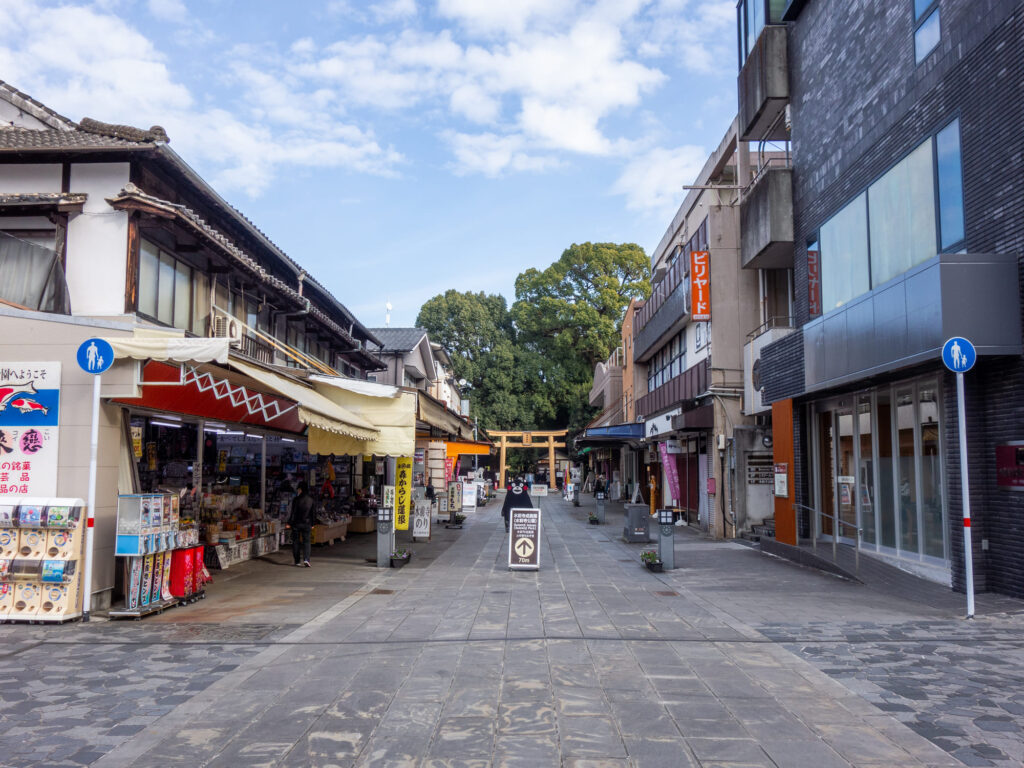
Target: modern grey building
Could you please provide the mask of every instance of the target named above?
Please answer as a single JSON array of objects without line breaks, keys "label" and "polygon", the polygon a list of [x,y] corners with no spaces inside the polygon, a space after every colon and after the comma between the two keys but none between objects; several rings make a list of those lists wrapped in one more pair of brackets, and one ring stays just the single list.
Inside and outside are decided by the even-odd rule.
[{"label": "modern grey building", "polygon": [[775,462],[789,466],[788,495],[776,497],[776,523],[782,539],[833,538],[963,589],[964,567],[955,377],[942,366],[941,348],[952,335],[966,337],[977,347],[978,363],[965,377],[976,588],[1024,597],[1024,363],[1021,357],[1020,261],[1024,250],[1024,7],[1022,0],[891,0],[882,4],[833,0],[742,0],[738,5],[740,138],[758,150],[791,145],[791,162],[762,165],[741,198],[743,267],[792,280],[792,321],[756,350],[759,396],[773,410]]}]

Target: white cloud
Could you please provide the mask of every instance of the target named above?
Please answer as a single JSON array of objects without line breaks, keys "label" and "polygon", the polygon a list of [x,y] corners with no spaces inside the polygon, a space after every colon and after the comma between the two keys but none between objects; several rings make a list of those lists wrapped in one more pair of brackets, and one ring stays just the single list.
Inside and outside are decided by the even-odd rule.
[{"label": "white cloud", "polygon": [[559,161],[552,156],[532,155],[526,151],[526,144],[521,136],[511,135],[503,136],[491,133],[471,134],[449,132],[444,136],[450,144],[456,159],[454,170],[458,176],[478,173],[490,177],[497,177],[508,171],[542,171],[559,166]]},{"label": "white cloud", "polygon": [[369,8],[378,22],[387,22],[405,19],[411,16],[415,16],[417,12],[417,8],[415,0],[387,0],[374,4]]},{"label": "white cloud", "polygon": [[179,24],[188,23],[189,17],[187,8],[182,0],[148,0],[148,8],[150,13],[159,20]]},{"label": "white cloud", "polygon": [[330,89],[292,91],[293,84],[241,62],[229,71],[244,98],[215,109],[199,106],[188,88],[174,79],[162,54],[145,37],[119,17],[86,7],[47,7],[37,2],[20,2],[15,5],[0,3],[0,21],[6,33],[0,44],[0,70],[11,83],[75,120],[87,115],[103,121],[143,126],[159,124],[167,128],[174,149],[191,163],[201,166],[215,184],[257,195],[285,168],[329,167],[390,176],[404,159],[395,149],[381,145],[370,131],[325,114],[325,105],[337,101]]},{"label": "white cloud", "polygon": [[694,183],[708,156],[703,148],[691,144],[670,149],[655,148],[629,162],[614,185],[612,192],[626,196],[627,208],[666,218],[672,216],[685,196],[683,185]]},{"label": "white cloud", "polygon": [[473,32],[487,34],[496,32],[514,34],[521,32],[530,25],[549,23],[567,18],[576,10],[577,4],[576,0],[438,0],[438,13],[442,16],[455,20]]}]

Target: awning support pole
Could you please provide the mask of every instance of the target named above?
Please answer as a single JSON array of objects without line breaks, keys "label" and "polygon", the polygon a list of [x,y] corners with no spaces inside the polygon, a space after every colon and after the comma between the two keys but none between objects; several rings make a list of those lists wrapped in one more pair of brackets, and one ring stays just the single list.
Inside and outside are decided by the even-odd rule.
[{"label": "awning support pole", "polygon": [[101,388],[101,373],[93,376],[92,416],[90,438],[90,457],[86,525],[86,545],[84,569],[84,587],[82,622],[88,622],[90,617],[92,597],[92,579],[94,544],[94,532],[98,452],[98,433],[99,411]]}]

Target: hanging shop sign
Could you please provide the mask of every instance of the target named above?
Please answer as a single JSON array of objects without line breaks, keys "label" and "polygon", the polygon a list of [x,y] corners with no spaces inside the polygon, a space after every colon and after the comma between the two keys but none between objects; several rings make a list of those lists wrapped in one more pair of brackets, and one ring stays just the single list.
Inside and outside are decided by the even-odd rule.
[{"label": "hanging shop sign", "polygon": [[385,485],[382,489],[382,507],[385,509],[389,509],[393,510],[395,506],[395,486],[389,486]]},{"label": "hanging shop sign", "polygon": [[57,496],[58,437],[61,366],[59,362],[0,363],[0,494],[26,496]]},{"label": "hanging shop sign", "polygon": [[446,482],[451,482],[453,478],[455,469],[455,457],[447,457],[445,460],[445,478]]},{"label": "hanging shop sign", "polygon": [[143,426],[133,425],[131,428],[131,434],[133,454],[136,460],[141,459],[143,454]]},{"label": "hanging shop sign", "polygon": [[996,455],[997,487],[1002,489],[1016,491],[1024,491],[1024,442],[1012,442],[1007,444],[996,446],[995,451]]},{"label": "hanging shop sign", "polygon": [[541,519],[541,510],[534,508],[518,508],[510,510],[510,528],[508,558],[508,567],[513,570],[539,570],[539,554]]},{"label": "hanging shop sign", "polygon": [[711,321],[710,273],[709,251],[691,251],[690,278],[692,315],[690,320],[697,321]]},{"label": "hanging shop sign", "polygon": [[409,526],[411,493],[412,487],[412,469],[413,461],[412,457],[398,457],[396,461],[395,502],[395,530],[408,530]]},{"label": "hanging shop sign", "polygon": [[[667,412],[647,419],[644,423],[645,438],[648,440],[654,440],[661,434],[672,432],[672,417],[682,413],[681,408],[676,408]],[[651,460],[656,462],[656,459]]]},{"label": "hanging shop sign", "polygon": [[451,482],[448,486],[448,512],[460,512],[462,508],[462,488],[463,484],[460,482]]}]

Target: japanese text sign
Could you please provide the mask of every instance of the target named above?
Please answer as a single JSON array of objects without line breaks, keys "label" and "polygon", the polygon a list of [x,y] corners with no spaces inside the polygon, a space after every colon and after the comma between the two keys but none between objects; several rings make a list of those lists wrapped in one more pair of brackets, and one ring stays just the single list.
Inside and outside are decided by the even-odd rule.
[{"label": "japanese text sign", "polygon": [[395,487],[386,485],[382,487],[382,508],[394,510],[395,505]]},{"label": "japanese text sign", "polygon": [[39,496],[55,496],[57,490],[59,402],[61,367],[59,362],[0,363],[0,495]]},{"label": "japanese text sign", "polygon": [[821,276],[820,269],[820,252],[816,250],[808,250],[807,255],[808,277],[808,308],[810,317],[816,317],[822,314]]},{"label": "japanese text sign", "polygon": [[539,570],[539,549],[541,533],[541,510],[534,508],[513,508],[510,512],[510,528],[508,558],[508,567],[513,570]]},{"label": "japanese text sign", "polygon": [[412,457],[399,457],[396,461],[395,496],[395,530],[408,530],[410,517],[410,507],[412,483],[412,469],[413,461]]},{"label": "japanese text sign", "polygon": [[709,251],[691,251],[690,277],[692,318],[693,321],[709,321],[711,317],[710,272],[710,264]]}]

